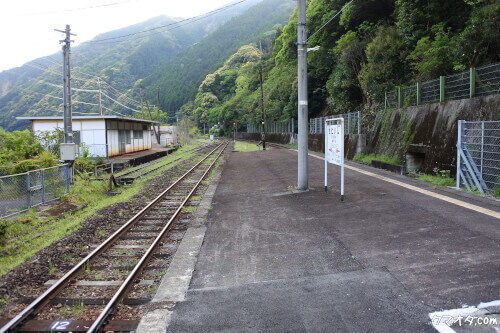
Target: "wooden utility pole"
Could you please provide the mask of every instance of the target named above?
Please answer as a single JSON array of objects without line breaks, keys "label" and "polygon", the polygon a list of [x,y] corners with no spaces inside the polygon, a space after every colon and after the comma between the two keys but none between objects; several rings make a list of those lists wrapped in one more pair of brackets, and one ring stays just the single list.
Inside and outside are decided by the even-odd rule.
[{"label": "wooden utility pole", "polygon": [[159,104],[160,106],[159,99],[159,87],[157,87],[157,114],[158,130],[158,143],[161,143],[159,142],[160,138],[160,127],[159,110]]}]

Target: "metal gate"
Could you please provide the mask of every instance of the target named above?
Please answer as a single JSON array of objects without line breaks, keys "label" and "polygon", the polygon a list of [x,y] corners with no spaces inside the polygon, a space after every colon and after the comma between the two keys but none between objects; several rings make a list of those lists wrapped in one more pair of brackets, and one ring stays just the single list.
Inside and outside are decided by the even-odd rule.
[{"label": "metal gate", "polygon": [[478,121],[472,122],[459,120],[458,125],[457,156],[457,188],[463,184],[469,190],[477,190],[482,193],[490,193],[494,191],[498,191],[500,187],[500,121]]}]

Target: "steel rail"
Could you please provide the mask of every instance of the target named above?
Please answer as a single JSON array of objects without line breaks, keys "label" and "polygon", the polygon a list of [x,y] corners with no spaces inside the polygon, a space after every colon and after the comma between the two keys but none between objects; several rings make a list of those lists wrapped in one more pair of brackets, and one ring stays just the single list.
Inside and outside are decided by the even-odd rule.
[{"label": "steel rail", "polygon": [[[116,179],[119,179],[142,170],[143,169],[153,165],[161,162],[161,160],[169,157],[171,156],[167,155],[157,160],[146,163],[143,165],[133,170],[128,171],[122,174],[117,174]],[[207,147],[209,145],[202,145],[204,146],[195,147],[186,151],[182,152],[183,156],[181,156],[169,162],[164,164],[159,167],[158,168],[169,165],[183,158],[186,153],[195,152]],[[147,171],[147,172],[140,175],[140,176],[137,177],[140,177],[152,171]],[[157,169],[157,168],[156,168],[152,170],[153,171]]]},{"label": "steel rail", "polygon": [[37,298],[18,314],[0,329],[0,333],[13,331],[21,325],[29,316],[34,314],[46,304],[50,299],[58,294],[65,285],[71,281],[89,261],[103,252],[138,220],[144,215],[176,185],[188,175],[198,166],[215,152],[224,143],[221,143],[211,151],[202,159],[191,168],[173,183],[152,201],[131,218],[109,237],[95,249],[58,280],[41,295]]},{"label": "steel rail", "polygon": [[206,170],[176,210],[162,229],[148,249],[127,277],[123,283],[94,322],[87,332],[98,332],[106,322],[107,317],[111,314],[113,310],[120,300],[124,297],[128,290],[132,285],[137,276],[138,276],[152,254],[158,244],[173,222],[177,217],[187,202],[213,167],[228,145],[227,141],[225,145],[220,151],[214,160]]}]

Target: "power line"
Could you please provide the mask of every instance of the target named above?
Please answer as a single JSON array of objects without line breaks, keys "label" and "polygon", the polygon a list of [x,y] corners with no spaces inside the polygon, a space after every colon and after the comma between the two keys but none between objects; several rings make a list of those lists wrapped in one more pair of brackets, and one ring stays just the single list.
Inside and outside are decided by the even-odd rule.
[{"label": "power line", "polygon": [[306,42],[320,31],[327,25],[345,9],[348,5],[354,1],[355,0],[351,0],[346,4],[332,17],[324,24],[317,30],[306,39]]},{"label": "power line", "polygon": [[104,93],[101,94],[105,97],[106,97],[114,102],[119,105],[125,108],[133,111],[134,112],[140,113],[141,111],[133,109],[117,101],[106,94]]},{"label": "power line", "polygon": [[[175,22],[160,26],[148,29],[133,33],[126,34],[119,36],[112,37],[94,40],[89,41],[89,43],[95,43],[118,39],[126,37],[134,36],[140,34],[146,33],[152,31],[178,25],[176,28],[181,27],[180,23],[186,22],[187,24],[195,22],[201,19],[205,18],[232,7],[249,0],[241,0],[236,2],[222,7],[208,12],[207,13],[180,20]],[[164,32],[172,29],[168,29],[159,32]],[[118,42],[121,42],[129,39],[123,39]],[[148,34],[146,37],[154,34]]]},{"label": "power line", "polygon": [[68,12],[80,11],[85,10],[94,9],[98,8],[114,6],[124,4],[126,3],[138,1],[139,0],[125,0],[123,1],[115,2],[98,5],[83,7],[75,8],[50,11],[41,12],[27,13],[20,16],[24,16],[41,15],[54,14]]}]

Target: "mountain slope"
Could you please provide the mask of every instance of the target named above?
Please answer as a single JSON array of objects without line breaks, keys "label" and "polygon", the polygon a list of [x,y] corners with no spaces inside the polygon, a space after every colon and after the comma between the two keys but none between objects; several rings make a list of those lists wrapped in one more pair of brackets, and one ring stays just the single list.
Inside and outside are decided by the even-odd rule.
[{"label": "mountain slope", "polygon": [[[188,23],[186,22],[172,26],[178,20],[162,16],[154,18],[138,24],[99,35],[92,41],[84,43],[72,49],[73,87],[98,90],[97,80],[91,80],[93,75],[98,75],[107,83],[122,92],[127,92],[139,80],[149,75],[183,49],[195,43],[233,17],[241,13],[262,0],[249,0],[242,3]],[[47,84],[60,84],[61,80],[61,55],[57,54],[34,60],[18,68],[0,72],[0,127],[10,130],[23,127],[27,124],[18,122],[13,118],[22,115],[49,115],[60,114],[62,107],[60,98],[62,94],[61,89]],[[94,104],[98,104],[98,97],[96,93],[84,92],[75,92],[74,113],[97,113],[99,109],[97,105],[79,103],[77,101]],[[139,105],[103,84],[102,88],[105,94],[133,109],[139,109]],[[109,109],[125,114],[130,114],[134,112],[113,103],[110,99],[103,99],[104,113],[110,113]],[[159,29],[153,33],[143,34],[100,42],[95,41],[134,33],[170,24],[167,28]],[[136,100],[139,100],[138,88],[136,84],[134,93]]]},{"label": "mountain slope", "polygon": [[227,58],[237,51],[239,47],[261,38],[263,34],[274,34],[277,24],[284,24],[288,21],[294,6],[293,2],[278,0],[265,0],[252,7],[239,16],[233,18],[198,43],[185,49],[159,68],[156,72],[144,80],[143,85],[151,87],[148,91],[148,98],[153,99],[156,87],[160,87],[160,107],[171,115],[185,103],[194,98],[198,87],[208,73],[212,72],[222,65]]}]

